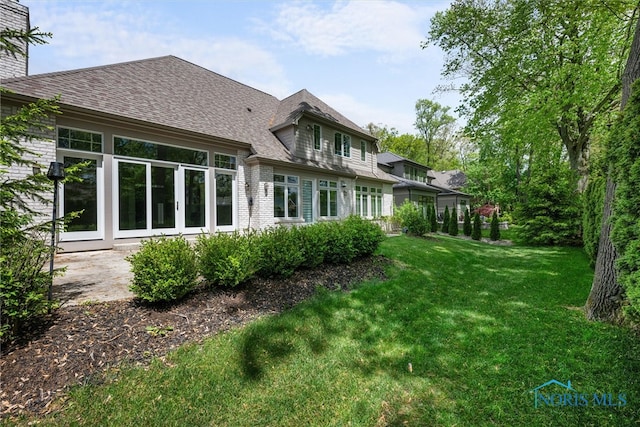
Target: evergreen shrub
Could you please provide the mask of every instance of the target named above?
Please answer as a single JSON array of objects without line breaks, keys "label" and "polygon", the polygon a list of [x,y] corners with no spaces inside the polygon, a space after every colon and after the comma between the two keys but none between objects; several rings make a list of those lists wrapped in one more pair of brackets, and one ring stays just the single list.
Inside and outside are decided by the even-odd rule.
[{"label": "evergreen shrub", "polygon": [[469,209],[467,208],[464,213],[463,234],[466,236],[471,236],[472,232],[472,226],[471,222]]},{"label": "evergreen shrub", "polygon": [[142,241],[140,250],[126,257],[126,260],[130,262],[133,275],[133,280],[129,289],[138,297],[149,302],[172,301],[180,299],[196,287],[198,274],[196,259],[194,251],[186,240],[181,236],[172,238],[162,237]]},{"label": "evergreen shrub", "polygon": [[442,232],[444,233],[448,233],[449,229],[450,215],[448,207],[448,206],[449,205],[445,206],[445,209],[443,217]]},{"label": "evergreen shrub", "polygon": [[481,232],[482,225],[479,213],[477,211],[474,216],[472,231],[472,232],[471,236],[473,240],[481,240],[482,234],[482,230]]},{"label": "evergreen shrub", "polygon": [[452,210],[451,216],[449,222],[448,231],[451,236],[457,236],[459,232],[458,225],[457,207],[456,209],[455,205]]},{"label": "evergreen shrub", "polygon": [[296,227],[289,228],[281,226],[266,229],[259,234],[255,240],[256,244],[256,250],[259,251],[259,265],[256,274],[261,277],[267,278],[274,277],[289,277],[298,269],[305,259],[305,255],[302,249],[300,234]]},{"label": "evergreen shrub", "polygon": [[207,281],[209,285],[235,286],[252,278],[259,267],[260,251],[256,241],[258,237],[254,234],[241,234],[237,232],[231,233],[219,233],[211,235],[200,235],[195,246],[198,259],[199,270],[201,274]]},{"label": "evergreen shrub", "polygon": [[494,210],[490,226],[490,238],[493,242],[494,241],[500,240],[500,233],[498,216],[496,211]]}]

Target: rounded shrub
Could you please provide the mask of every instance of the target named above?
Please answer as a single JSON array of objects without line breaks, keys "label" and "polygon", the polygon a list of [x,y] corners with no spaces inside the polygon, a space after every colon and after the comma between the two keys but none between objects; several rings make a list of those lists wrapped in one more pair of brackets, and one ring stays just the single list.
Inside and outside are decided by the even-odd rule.
[{"label": "rounded shrub", "polygon": [[352,238],[352,242],[355,252],[355,257],[363,257],[371,255],[375,252],[385,236],[385,235],[380,226],[359,216],[351,215],[343,222],[346,229]]},{"label": "rounded shrub", "polygon": [[258,268],[256,274],[261,277],[289,277],[295,272],[304,261],[305,256],[302,250],[300,235],[296,227],[290,228],[279,226],[266,229],[256,237],[256,248],[259,252],[259,257]]},{"label": "rounded shrub", "polygon": [[207,281],[211,285],[235,286],[253,277],[259,265],[259,250],[256,246],[256,235],[252,234],[241,235],[237,232],[232,233],[220,233],[212,235],[203,235],[199,236],[196,246],[199,270],[202,275]]},{"label": "rounded shrub", "polygon": [[349,264],[356,256],[356,249],[354,246],[353,238],[344,222],[333,221],[329,222],[321,223],[320,226],[327,237],[327,242],[325,255],[324,259],[326,263],[335,264]]},{"label": "rounded shrub", "polygon": [[417,236],[422,236],[429,231],[429,223],[415,204],[408,200],[406,200],[400,207],[396,207],[395,216],[403,228],[410,233]]},{"label": "rounded shrub", "polygon": [[129,288],[137,297],[149,302],[174,301],[180,299],[196,287],[198,274],[196,259],[194,251],[186,240],[181,236],[171,238],[163,237],[142,241],[140,250],[126,257],[126,260],[130,262],[133,275],[133,281]]},{"label": "rounded shrub", "polygon": [[297,237],[299,240],[300,246],[300,250],[303,256],[301,267],[308,268],[314,268],[320,265],[324,262],[328,238],[321,224],[317,224],[317,223],[297,228]]}]

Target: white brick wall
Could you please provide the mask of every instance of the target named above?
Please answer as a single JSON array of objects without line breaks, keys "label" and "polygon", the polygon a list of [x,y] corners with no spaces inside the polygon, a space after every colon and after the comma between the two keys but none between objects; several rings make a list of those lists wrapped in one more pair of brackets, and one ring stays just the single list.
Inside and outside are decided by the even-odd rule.
[{"label": "white brick wall", "polygon": [[[0,28],[7,28],[17,30],[29,30],[29,15],[27,7],[12,0],[0,0]],[[22,77],[28,75],[27,58],[19,55],[15,58],[11,55],[0,52],[0,78]],[[28,47],[23,44],[23,50],[28,53]]]},{"label": "white brick wall", "polygon": [[[50,163],[56,160],[55,130],[41,132],[35,132],[39,137],[30,141],[23,140],[22,144],[25,149],[33,152],[33,154],[25,154],[22,158],[37,162],[41,167],[41,172],[46,174]],[[4,175],[4,179],[8,179],[12,180],[21,179],[33,173],[32,167],[14,166],[10,168],[8,173]],[[34,202],[29,205],[33,210],[40,212],[46,217],[50,215],[50,207],[40,202]],[[0,112],[3,117],[17,113],[17,107],[2,105]],[[45,123],[53,128],[55,125],[55,117],[50,117]],[[44,196],[47,198],[52,199],[53,194]]]}]

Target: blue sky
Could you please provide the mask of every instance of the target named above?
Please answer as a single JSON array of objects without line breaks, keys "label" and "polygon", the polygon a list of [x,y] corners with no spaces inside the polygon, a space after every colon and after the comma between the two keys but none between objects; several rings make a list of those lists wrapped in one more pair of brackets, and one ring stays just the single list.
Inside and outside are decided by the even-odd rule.
[{"label": "blue sky", "polygon": [[444,54],[435,47],[421,49],[420,44],[427,36],[431,15],[448,8],[449,0],[396,1],[374,0],[331,1],[183,0],[120,0],[21,0],[30,10],[31,25],[54,34],[48,45],[31,47],[29,69],[31,75],[168,55],[174,55],[271,94],[281,99],[305,88],[361,126],[370,122],[396,128],[402,133],[415,133],[415,101],[420,98],[428,98],[455,109],[459,101],[457,93],[438,94],[433,92],[437,85],[450,83],[440,77]]}]

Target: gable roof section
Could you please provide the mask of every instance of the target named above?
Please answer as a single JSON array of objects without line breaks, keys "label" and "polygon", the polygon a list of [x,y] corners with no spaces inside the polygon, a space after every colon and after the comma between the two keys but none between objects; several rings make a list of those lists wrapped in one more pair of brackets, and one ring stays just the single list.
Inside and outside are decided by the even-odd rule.
[{"label": "gable roof section", "polygon": [[61,93],[61,104],[193,132],[214,137],[251,144],[257,153],[270,158],[286,160],[289,156],[286,149],[269,130],[271,121],[281,102],[275,97],[174,56],[165,56],[149,59],[82,69],[37,75],[3,80],[2,85],[18,94],[36,98],[50,98]]},{"label": "gable roof section", "polygon": [[332,108],[327,104],[305,89],[303,89],[282,100],[273,121],[272,131],[289,125],[296,124],[298,120],[302,115],[306,115],[339,125],[349,129],[357,133],[361,136],[368,137],[369,141],[376,139],[362,128]]},{"label": "gable roof section", "polygon": [[455,190],[462,188],[466,183],[467,179],[465,173],[459,170],[451,170],[447,171],[433,171],[438,185],[444,188]]}]

